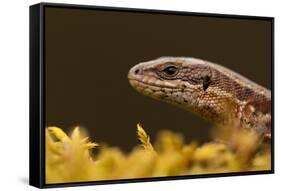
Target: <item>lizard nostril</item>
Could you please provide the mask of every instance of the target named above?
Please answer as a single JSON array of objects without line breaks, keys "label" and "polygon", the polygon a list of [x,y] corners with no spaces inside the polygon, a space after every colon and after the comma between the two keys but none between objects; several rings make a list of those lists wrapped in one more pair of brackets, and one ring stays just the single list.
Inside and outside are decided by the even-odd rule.
[{"label": "lizard nostril", "polygon": [[139,68],[138,70],[137,68],[134,72],[136,75],[140,72]]}]

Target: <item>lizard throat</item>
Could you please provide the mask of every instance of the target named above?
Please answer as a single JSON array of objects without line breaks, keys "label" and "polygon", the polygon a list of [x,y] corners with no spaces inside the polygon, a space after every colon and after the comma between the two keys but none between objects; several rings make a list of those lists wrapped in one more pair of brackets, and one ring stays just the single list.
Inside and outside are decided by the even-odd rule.
[{"label": "lizard throat", "polygon": [[198,92],[194,91],[188,91],[188,89],[185,89],[177,87],[172,87],[164,84],[164,83],[161,85],[153,83],[144,82],[140,80],[133,79],[129,79],[129,81],[133,88],[134,88],[140,93],[160,101],[175,105],[183,109],[188,110],[199,115],[198,104],[197,100],[192,97],[192,94],[196,94]]},{"label": "lizard throat", "polygon": [[[208,98],[203,96],[202,91],[200,94],[200,90],[194,90],[196,89],[191,90],[187,88],[172,87],[167,85],[165,85],[164,81],[161,81],[162,85],[159,81],[156,85],[157,80],[153,81],[147,78],[147,80],[145,81],[138,79],[133,78],[129,78],[129,81],[132,87],[136,89],[140,93],[147,96],[163,102],[175,105],[185,110],[187,110],[201,117],[206,118],[204,119],[213,123],[219,123],[224,120],[223,107],[220,107],[219,111],[215,109],[214,105],[220,106],[217,104],[209,103],[208,105],[204,104]],[[201,99],[195,99],[195,97],[201,97]],[[225,101],[221,100],[221,104]]]}]

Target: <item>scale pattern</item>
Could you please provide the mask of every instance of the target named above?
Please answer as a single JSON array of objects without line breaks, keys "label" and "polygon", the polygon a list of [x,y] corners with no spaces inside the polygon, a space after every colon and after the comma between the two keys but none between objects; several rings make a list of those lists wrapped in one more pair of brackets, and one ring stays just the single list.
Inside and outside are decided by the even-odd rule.
[{"label": "scale pattern", "polygon": [[227,68],[217,64],[199,59],[194,58],[176,57],[162,57],[155,60],[141,63],[131,68],[128,74],[128,78],[131,85],[139,92],[155,99],[175,105],[194,113],[200,116],[216,125],[225,125],[240,126],[244,128],[248,128],[255,129],[264,138],[271,138],[271,91],[257,84]]}]

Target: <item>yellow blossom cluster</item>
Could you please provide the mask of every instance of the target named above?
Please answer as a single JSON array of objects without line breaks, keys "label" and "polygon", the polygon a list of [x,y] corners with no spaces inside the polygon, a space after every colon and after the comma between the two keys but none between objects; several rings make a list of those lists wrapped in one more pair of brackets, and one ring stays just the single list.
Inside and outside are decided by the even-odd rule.
[{"label": "yellow blossom cluster", "polygon": [[[158,133],[154,144],[151,144],[149,136],[140,125],[137,125],[137,134],[140,144],[134,148],[130,153],[124,153],[120,148],[114,147],[104,146],[90,141],[81,128],[77,127],[68,135],[60,128],[56,127],[50,127],[46,128],[46,164],[46,184],[107,180],[171,176],[176,176],[198,174],[252,171],[265,170],[271,170],[271,157],[270,146],[259,142],[258,136],[252,132],[237,130],[226,133],[220,130],[217,134],[220,140],[199,145],[194,142],[186,144],[181,134],[165,130]],[[99,146],[99,153],[94,151]]]}]

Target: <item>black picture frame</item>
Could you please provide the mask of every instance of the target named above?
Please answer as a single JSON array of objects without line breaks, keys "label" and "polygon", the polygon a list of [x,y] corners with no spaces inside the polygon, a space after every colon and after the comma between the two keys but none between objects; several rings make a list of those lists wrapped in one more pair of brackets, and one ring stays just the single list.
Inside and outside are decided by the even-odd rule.
[{"label": "black picture frame", "polygon": [[[72,186],[95,185],[104,184],[138,182],[153,181],[161,181],[181,179],[203,178],[248,175],[269,174],[274,173],[274,17],[268,17],[251,16],[241,15],[231,15],[221,14],[201,13],[159,10],[110,7],[64,4],[44,3],[40,3],[35,5],[30,6],[30,88],[30,133],[29,146],[30,150],[29,161],[29,181],[30,185],[40,188],[46,188]],[[177,176],[156,178],[127,179],[117,180],[109,180],[85,182],[50,184],[45,184],[45,90],[45,39],[45,9],[49,7],[66,8],[76,9],[91,10],[118,11],[121,12],[131,12],[160,14],[173,15],[189,15],[203,17],[235,18],[240,19],[263,20],[271,22],[271,37],[272,50],[271,55],[272,61],[271,66],[271,73],[272,109],[272,130],[271,149],[272,153],[271,162],[271,170],[261,171],[252,171],[232,173],[209,174]]]}]

